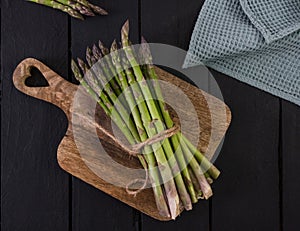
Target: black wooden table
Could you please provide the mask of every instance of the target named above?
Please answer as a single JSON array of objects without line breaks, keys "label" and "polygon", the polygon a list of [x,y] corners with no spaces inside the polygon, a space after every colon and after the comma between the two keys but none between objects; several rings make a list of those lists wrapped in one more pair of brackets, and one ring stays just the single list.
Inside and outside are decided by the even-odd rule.
[{"label": "black wooden table", "polygon": [[193,26],[203,1],[165,0],[102,0],[101,5],[110,11],[110,16],[89,18],[84,22],[72,19],[66,15],[54,10],[24,1],[4,0],[1,7],[1,136],[1,230],[88,230],[210,230],[214,231],[249,230],[299,230],[300,185],[298,181],[300,170],[300,107],[285,101],[219,73],[213,72],[233,115],[233,121],[227,134],[223,148],[216,164],[222,171],[221,178],[213,185],[215,194],[211,200],[198,203],[192,212],[186,212],[174,222],[158,222],[144,215],[62,171],[57,164],[56,149],[66,130],[67,122],[66,118],[60,110],[51,105],[24,95],[17,91],[12,85],[12,73],[17,64],[26,57],[34,57],[42,61],[68,80],[73,81],[69,67],[71,57],[83,57],[86,45],[91,45],[100,38],[107,44],[119,35],[119,29],[128,17],[131,22],[131,38],[137,43],[141,34],[151,42],[167,43],[187,50]]}]

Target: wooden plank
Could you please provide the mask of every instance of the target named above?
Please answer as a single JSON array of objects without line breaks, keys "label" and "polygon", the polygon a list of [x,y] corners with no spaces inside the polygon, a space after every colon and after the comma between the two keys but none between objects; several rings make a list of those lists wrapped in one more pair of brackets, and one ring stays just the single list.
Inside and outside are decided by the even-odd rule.
[{"label": "wooden plank", "polygon": [[[151,1],[141,1],[141,34],[145,37],[148,42],[157,43],[162,43],[172,45],[187,50],[190,38],[193,28],[195,22],[201,7],[204,1],[193,1],[167,0],[163,2],[156,0]],[[143,225],[142,223],[143,230],[181,230],[185,229],[190,230],[209,230],[209,205],[208,201],[201,201],[195,205],[192,211],[184,211],[180,217],[178,217],[176,221],[162,222],[157,221],[145,215],[143,217]],[[206,75],[205,79],[197,80],[193,80],[197,84],[201,83],[201,89],[206,90],[208,89],[208,79]]]},{"label": "wooden plank", "polygon": [[[123,204],[115,199],[77,179],[73,178],[73,182],[72,186],[73,190],[73,209],[72,222],[73,230],[95,230],[100,228],[106,230],[129,230],[136,229],[140,222],[136,222],[136,216],[138,216],[135,210]],[[132,0],[126,1],[118,0],[112,1],[106,0],[101,2],[101,4],[109,13],[109,15],[104,17],[99,16],[87,19],[83,22],[72,19],[72,45],[71,49],[72,53],[72,57],[79,57],[84,58],[86,46],[91,46],[100,39],[109,46],[114,38],[120,39],[120,30],[123,23],[129,18],[131,25],[131,38],[136,42],[138,38],[138,0]],[[98,3],[96,0],[90,2]]]},{"label": "wooden plank", "polygon": [[201,8],[205,0],[192,0],[188,1],[172,0],[166,0],[162,2],[158,0],[154,0],[152,1],[141,1],[141,34],[150,42],[154,42],[172,45],[176,46],[182,49],[187,50],[192,32],[197,18]]},{"label": "wooden plank", "polygon": [[299,192],[300,194],[300,186],[298,180],[300,173],[300,160],[299,156],[300,144],[300,107],[293,104],[289,102],[282,100],[282,134],[281,139],[282,143],[281,147],[282,155],[282,187],[283,191],[282,194],[283,218],[283,230],[293,230],[300,226],[299,214],[298,209],[300,205]]},{"label": "wooden plank", "polygon": [[212,199],[212,215],[211,219],[212,225],[212,230],[280,230],[280,202],[278,158],[279,154],[279,120],[280,110],[278,98],[250,86],[242,83],[216,71],[212,71],[222,91],[225,101],[229,106],[232,111],[232,123],[229,129],[221,152],[216,162],[216,166],[220,168],[222,173],[214,187],[215,194]]},{"label": "wooden plank", "polygon": [[2,109],[1,113],[2,117],[1,124],[2,135],[1,144],[1,230],[69,230],[69,176],[58,167],[56,156],[56,149],[66,129],[67,121],[62,111],[49,104],[27,96],[17,91],[12,84],[12,73],[18,62],[29,56],[41,59],[63,76],[67,76],[68,50],[67,16],[57,11],[24,1],[2,1],[1,10],[1,45]]}]

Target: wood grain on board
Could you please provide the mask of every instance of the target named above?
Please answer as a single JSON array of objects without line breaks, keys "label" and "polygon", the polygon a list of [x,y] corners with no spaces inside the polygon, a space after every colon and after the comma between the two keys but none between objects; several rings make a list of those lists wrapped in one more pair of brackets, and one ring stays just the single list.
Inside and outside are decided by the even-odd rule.
[{"label": "wood grain on board", "polygon": [[67,119],[63,112],[51,105],[27,96],[17,91],[13,85],[12,78],[13,71],[21,60],[27,57],[35,57],[46,62],[63,76],[68,76],[68,16],[55,10],[25,1],[11,0],[13,1],[1,1],[1,126],[1,230],[69,230],[70,225],[69,202],[70,197],[69,184],[69,175],[61,170],[56,159],[56,149],[67,128]]}]

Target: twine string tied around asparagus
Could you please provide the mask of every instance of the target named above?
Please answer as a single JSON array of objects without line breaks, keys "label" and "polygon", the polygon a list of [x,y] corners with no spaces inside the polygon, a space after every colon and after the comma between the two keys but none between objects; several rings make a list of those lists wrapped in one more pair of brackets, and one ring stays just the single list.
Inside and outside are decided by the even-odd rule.
[{"label": "twine string tied around asparagus", "polygon": [[[180,131],[180,126],[176,124],[172,127],[168,129],[164,130],[142,142],[132,145],[131,148],[130,148],[114,136],[111,133],[101,126],[97,124],[97,128],[101,130],[103,132],[126,151],[128,152],[130,156],[136,156],[141,154],[140,151],[142,149],[146,146],[148,146],[159,142],[171,137],[176,134]],[[149,170],[145,169],[145,179],[139,178],[133,180],[129,182],[126,186],[126,192],[131,195],[135,196],[144,189],[145,189],[148,183],[149,179],[148,171]],[[143,184],[139,188],[135,189],[130,189],[132,185],[138,184],[139,183]]]},{"label": "twine string tied around asparagus", "polygon": [[[171,128],[164,130],[156,135],[149,138],[142,142],[132,145],[132,149],[128,150],[129,154],[134,156],[138,155],[140,150],[146,146],[149,145],[159,142],[176,134],[176,133],[180,131],[180,126],[176,125]],[[126,192],[131,195],[135,196],[144,189],[145,189],[148,183],[149,178],[148,171],[149,170],[145,169],[145,173],[146,173],[145,179],[135,179],[128,183],[126,187]],[[130,186],[138,183],[142,183],[141,187],[135,190],[130,189]]]},{"label": "twine string tied around asparagus", "polygon": [[153,136],[149,138],[142,142],[132,145],[131,149],[129,153],[129,154],[133,155],[137,155],[137,152],[139,155],[139,151],[143,148],[148,145],[153,145],[151,144],[157,143],[171,137],[177,133],[179,132],[180,128],[178,125],[174,125],[174,126],[168,129],[164,130]]},{"label": "twine string tied around asparagus", "polygon": [[149,138],[142,142],[133,145],[132,144],[130,148],[104,128],[98,124],[96,122],[96,128],[100,130],[106,135],[110,138],[116,143],[130,155],[136,157],[141,154],[140,151],[142,149],[146,146],[152,145],[159,142],[171,137],[176,134],[180,131],[180,126],[178,125],[177,124],[170,128],[162,131],[155,135]]}]

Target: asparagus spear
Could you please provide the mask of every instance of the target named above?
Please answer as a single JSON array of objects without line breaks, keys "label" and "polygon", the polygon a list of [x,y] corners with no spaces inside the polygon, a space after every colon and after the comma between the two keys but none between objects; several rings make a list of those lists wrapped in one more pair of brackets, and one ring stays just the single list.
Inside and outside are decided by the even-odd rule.
[{"label": "asparagus spear", "polygon": [[95,15],[90,8],[83,5],[77,2],[76,2],[69,0],[56,0],[56,2],[58,2],[62,4],[70,7],[75,10],[80,12],[82,14],[89,16],[95,16]]},{"label": "asparagus spear", "polygon": [[74,1],[83,5],[87,7],[89,7],[89,2],[86,0],[74,0]]},{"label": "asparagus spear", "polygon": [[98,45],[101,51],[104,56],[108,55],[110,52],[108,48],[104,46],[103,42],[100,40],[99,39]]},{"label": "asparagus spear", "polygon": [[197,199],[203,199],[203,195],[199,184],[196,177],[195,177],[194,173],[191,168],[192,167],[188,166],[188,169],[191,179],[192,182],[195,190]]},{"label": "asparagus spear", "polygon": [[90,3],[88,3],[88,6],[96,13],[100,15],[108,15],[108,12],[102,8],[98,6],[94,5]]},{"label": "asparagus spear", "polygon": [[73,0],[75,1],[86,7],[91,9],[96,13],[100,15],[106,15],[109,13],[106,11],[102,8],[93,4],[92,4],[86,0]]},{"label": "asparagus spear", "polygon": [[220,171],[213,165],[207,159],[188,139],[184,136],[182,136],[184,143],[186,143],[188,147],[192,152],[196,158],[203,168],[205,170],[206,170],[213,179],[217,179],[220,174]]},{"label": "asparagus spear", "polygon": [[27,1],[36,3],[51,7],[55,9],[58,9],[64,12],[69,14],[71,16],[79,19],[84,20],[84,19],[81,14],[74,10],[70,7],[57,2],[52,0],[27,0]]},{"label": "asparagus spear", "polygon": [[95,14],[94,13],[102,15],[106,15],[108,14],[105,10],[98,6],[94,5],[90,3],[86,0],[26,0],[32,2],[51,7],[51,8],[58,9],[69,14],[71,16],[79,19],[84,20],[83,16],[81,14],[88,16],[95,16]]}]

